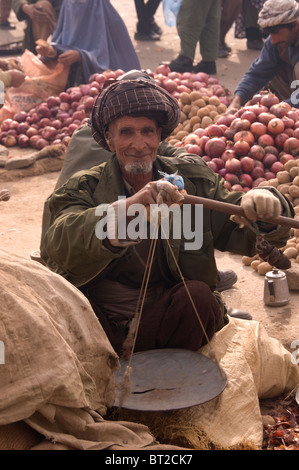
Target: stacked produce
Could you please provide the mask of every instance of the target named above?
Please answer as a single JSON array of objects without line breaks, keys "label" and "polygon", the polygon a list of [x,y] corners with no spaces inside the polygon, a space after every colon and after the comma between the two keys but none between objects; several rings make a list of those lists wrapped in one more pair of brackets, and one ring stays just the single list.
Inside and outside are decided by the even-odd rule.
[{"label": "stacked produce", "polygon": [[[115,79],[124,73],[121,69],[114,71],[108,71],[92,75],[87,84],[69,88],[57,96],[51,96],[44,102],[27,112],[19,112],[10,118],[3,121],[0,128],[0,143],[8,147],[18,146],[22,148],[31,147],[37,149],[41,149],[50,144],[63,144],[67,145],[74,131],[89,119],[94,102],[107,79]],[[148,71],[157,83],[178,99],[182,95],[188,95],[197,90],[210,98],[216,97],[218,102],[229,103],[228,92],[219,85],[218,80],[206,74],[181,74],[171,71],[167,65],[162,65],[157,68],[156,72]],[[217,116],[226,110],[226,105],[222,104],[218,111]],[[191,128],[186,128],[186,132],[190,132]]]},{"label": "stacked produce", "polygon": [[[186,136],[184,130],[186,120],[181,123],[169,138],[169,142],[178,147],[185,146],[189,152],[199,154],[214,171],[224,177],[228,189],[237,190],[246,192],[250,189],[257,186],[262,182],[275,178],[277,173],[283,170],[283,164],[290,160],[294,160],[299,157],[299,111],[284,102],[280,102],[274,94],[266,92],[258,94],[235,114],[228,114],[224,112],[221,116],[215,116],[211,110],[210,115],[206,121],[208,126],[201,125],[194,127]],[[185,95],[179,99],[181,108],[184,109]],[[207,98],[203,96],[196,96],[196,101],[204,99],[207,104]],[[195,95],[192,91],[189,95],[190,102]],[[216,100],[214,96],[211,100],[216,105]],[[204,108],[212,109],[208,104]],[[214,119],[214,123],[208,122]]]},{"label": "stacked produce", "polygon": [[[272,186],[277,188],[292,202],[295,212],[295,219],[299,220],[299,110],[292,107],[288,104],[279,100],[275,95],[269,92],[264,92],[257,94],[237,112],[233,114],[229,114],[216,106],[223,106],[215,97],[211,98],[198,92],[193,91],[188,94],[184,93],[179,99],[180,106],[182,111],[182,121],[168,141],[178,147],[185,147],[190,153],[194,153],[202,157],[212,170],[224,177],[226,187],[230,190],[246,191],[259,186]],[[291,229],[292,236],[282,250],[286,256],[294,262],[299,264],[299,230]],[[261,275],[271,270],[271,266],[257,255],[252,258],[243,256],[242,260],[245,265],[249,265]],[[193,112],[194,105],[201,102],[206,104],[199,111]],[[197,119],[193,117],[193,113],[200,118],[200,125]]]},{"label": "stacked produce", "polygon": [[229,94],[230,96],[230,91],[226,89],[221,85],[216,77],[212,77],[204,72],[194,73],[188,72],[180,73],[175,71],[171,71],[167,64],[162,64],[157,67],[155,74],[150,70],[146,70],[164,90],[165,89],[179,100],[182,93],[189,93],[192,91],[199,91],[201,95],[209,97],[215,96],[219,97],[219,100],[226,105],[230,104]]},{"label": "stacked produce", "polygon": [[121,70],[109,71],[100,74],[95,74],[91,76],[88,83],[69,88],[57,96],[51,96],[44,102],[33,108],[27,112],[22,111],[17,113],[11,118],[6,119],[1,123],[0,138],[0,143],[8,148],[17,145],[22,148],[31,147],[35,149],[41,149],[50,144],[63,144],[67,146],[73,132],[80,126],[88,121],[95,100],[103,86],[104,82],[109,79],[114,79],[125,72]]}]

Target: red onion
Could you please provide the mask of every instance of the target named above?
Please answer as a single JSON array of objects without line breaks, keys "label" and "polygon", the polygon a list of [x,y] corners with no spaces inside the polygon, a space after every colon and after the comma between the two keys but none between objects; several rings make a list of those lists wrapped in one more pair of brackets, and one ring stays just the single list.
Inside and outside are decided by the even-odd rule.
[{"label": "red onion", "polygon": [[295,160],[295,157],[289,154],[285,153],[284,152],[281,156],[280,154],[280,159],[279,159],[281,163],[285,164],[287,161],[291,160]]},{"label": "red onion", "polygon": [[56,130],[53,126],[45,126],[41,131],[41,135],[45,140],[49,141],[53,140],[56,136],[57,132],[57,128]]},{"label": "red onion", "polygon": [[24,134],[20,134],[17,139],[18,145],[22,148],[26,148],[30,145],[30,141],[28,136]]},{"label": "red onion", "polygon": [[234,137],[234,142],[240,141],[241,140],[247,142],[250,146],[254,144],[255,140],[254,135],[249,131],[246,130],[242,131],[237,131]]},{"label": "red onion", "polygon": [[215,137],[213,138],[212,138],[206,143],[204,148],[207,155],[211,157],[211,158],[220,157],[226,149],[226,144],[221,138]]},{"label": "red onion", "polygon": [[233,146],[233,149],[237,155],[238,156],[243,156],[248,155],[248,154],[250,150],[250,144],[246,141],[242,139],[235,142]]},{"label": "red onion", "polygon": [[274,94],[270,92],[266,94],[261,96],[260,102],[261,104],[270,108],[270,107],[279,103],[279,101],[278,97]]},{"label": "red onion", "polygon": [[283,148],[285,152],[290,154],[293,156],[299,156],[299,140],[293,137],[291,137],[285,141],[284,144]]},{"label": "red onion", "polygon": [[41,138],[37,139],[35,146],[35,148],[40,149],[42,149],[48,145],[49,145],[49,141],[46,140],[46,139],[39,137]]},{"label": "red onion", "polygon": [[250,127],[250,131],[252,132],[254,136],[260,136],[266,133],[267,131],[267,127],[264,123],[256,121],[252,123]]},{"label": "red onion", "polygon": [[225,169],[226,169],[228,173],[238,173],[241,169],[241,163],[239,159],[235,158],[230,158],[232,159],[228,159],[225,163]]},{"label": "red onion", "polygon": [[248,155],[254,159],[257,160],[263,160],[264,156],[265,156],[265,152],[264,148],[260,145],[259,145],[256,144],[251,147]]},{"label": "red onion", "polygon": [[270,168],[278,159],[278,157],[276,155],[269,153],[268,154],[267,153],[263,159],[263,163],[265,167]]},{"label": "red onion", "polygon": [[21,123],[22,122],[24,122],[26,120],[27,114],[25,111],[21,111],[17,113],[14,116],[14,120],[15,120]]},{"label": "red onion", "polygon": [[274,143],[274,138],[268,134],[265,134],[260,136],[259,135],[257,143],[263,147],[270,146],[274,146],[275,142]]},{"label": "red onion", "polygon": [[27,122],[20,122],[20,123],[17,128],[17,133],[20,134],[26,134],[27,130],[31,127],[30,126]]},{"label": "red onion", "polygon": [[257,166],[251,171],[250,175],[252,176],[253,180],[255,180],[259,178],[264,176],[264,168],[260,167],[261,166]]},{"label": "red onion", "polygon": [[16,145],[17,143],[17,138],[13,135],[6,135],[8,136],[4,137],[3,142],[6,147],[12,147]]},{"label": "red onion", "polygon": [[71,102],[71,98],[69,94],[65,92],[61,92],[59,95],[60,102],[65,102],[69,103]]},{"label": "red onion", "polygon": [[252,188],[258,187],[262,182],[266,181],[266,178],[264,177],[259,177],[255,179],[252,184]]},{"label": "red onion", "polygon": [[283,133],[276,135],[274,139],[276,147],[279,149],[283,149],[285,141],[289,139],[289,137],[286,133]]},{"label": "red onion", "polygon": [[271,165],[270,170],[272,172],[276,175],[276,174],[278,171],[282,171],[284,168],[283,164],[279,161],[275,162]]},{"label": "red onion", "polygon": [[10,118],[5,119],[2,123],[1,128],[2,131],[6,131],[10,129],[10,125],[12,121],[12,119]]},{"label": "red onion", "polygon": [[260,122],[264,124],[268,125],[269,121],[270,121],[275,118],[275,115],[268,112],[263,112],[259,114],[257,118],[258,118],[258,122]]},{"label": "red onion", "polygon": [[215,163],[211,160],[212,161],[208,161],[207,164],[214,172],[217,172],[218,171],[218,167],[217,167],[216,163]]},{"label": "red onion", "polygon": [[26,133],[26,134],[29,138],[33,136],[38,134],[38,130],[34,127],[29,127]]},{"label": "red onion", "polygon": [[255,164],[253,159],[247,156],[240,158],[241,167],[242,171],[246,173],[251,173],[251,172],[254,168]]},{"label": "red onion", "polygon": [[46,104],[41,104],[37,109],[39,115],[44,118],[50,118],[51,116],[51,112]]},{"label": "red onion", "polygon": [[47,104],[48,108],[51,108],[59,106],[60,102],[60,101],[59,97],[55,96],[50,96],[47,100]]},{"label": "red onion", "polygon": [[283,123],[282,119],[276,118],[274,118],[269,121],[267,126],[270,133],[273,134],[279,134],[283,132],[285,128],[284,121]]},{"label": "red onion", "polygon": [[230,185],[239,184],[239,180],[238,176],[234,173],[226,173],[224,178],[225,178],[226,181],[230,183]]}]

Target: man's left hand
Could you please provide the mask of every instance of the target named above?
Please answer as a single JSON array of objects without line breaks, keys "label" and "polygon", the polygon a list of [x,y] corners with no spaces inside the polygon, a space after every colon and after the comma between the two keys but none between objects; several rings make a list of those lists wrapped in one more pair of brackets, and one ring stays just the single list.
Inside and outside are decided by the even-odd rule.
[{"label": "man's left hand", "polygon": [[249,191],[242,197],[241,206],[244,211],[245,217],[251,221],[255,222],[259,219],[276,218],[281,215],[282,208],[280,200],[267,189],[254,189]]}]

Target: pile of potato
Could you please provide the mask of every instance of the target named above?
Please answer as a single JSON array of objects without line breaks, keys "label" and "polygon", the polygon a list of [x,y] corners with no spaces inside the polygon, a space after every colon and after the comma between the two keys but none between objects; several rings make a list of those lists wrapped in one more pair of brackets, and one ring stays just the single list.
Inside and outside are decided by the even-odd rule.
[{"label": "pile of potato", "polygon": [[[277,173],[275,178],[271,179],[266,182],[262,182],[258,187],[267,186],[271,186],[275,187],[287,197],[292,203],[294,207],[295,214],[294,218],[299,221],[299,159],[294,160],[290,160],[284,164],[284,170]],[[293,263],[299,263],[299,229],[295,229],[291,228],[291,236],[284,247],[280,249]],[[265,262],[257,255],[253,257],[243,256],[242,258],[243,265],[250,266],[261,275],[265,275],[272,267],[269,263]]]},{"label": "pile of potato", "polygon": [[291,201],[295,208],[299,205],[299,159],[287,161],[284,165],[284,170],[277,172],[276,177],[264,182],[260,183],[258,187],[267,186],[271,186],[275,187],[287,197]]},{"label": "pile of potato", "polygon": [[227,111],[227,106],[216,96],[203,96],[200,91],[194,90],[189,93],[184,91],[180,96],[178,100],[181,111],[181,122],[173,132],[169,141],[171,143],[175,143],[176,141],[180,141],[198,128],[206,129],[210,125],[216,122],[217,118]]}]

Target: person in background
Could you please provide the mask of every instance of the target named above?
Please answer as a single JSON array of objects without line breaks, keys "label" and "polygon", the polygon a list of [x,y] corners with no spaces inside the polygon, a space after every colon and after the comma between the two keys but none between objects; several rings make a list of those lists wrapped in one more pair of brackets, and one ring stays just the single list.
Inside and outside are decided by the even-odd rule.
[{"label": "person in background", "polygon": [[120,69],[125,72],[132,69],[140,69],[140,63],[124,22],[109,0],[82,0],[78,2],[71,0],[64,0],[52,38],[51,43],[45,46],[37,46],[37,51],[44,60],[56,59],[70,68],[68,87],[88,82],[89,77],[93,74],[102,72],[108,69],[115,70]]},{"label": "person in background", "polygon": [[62,3],[62,0],[12,0],[12,7],[19,21],[26,21],[27,25],[25,30],[23,44],[23,50],[27,49],[36,54],[36,40],[41,39],[47,40],[54,30]]},{"label": "person in background", "polygon": [[261,50],[263,46],[263,34],[257,22],[259,13],[263,6],[265,0],[242,0],[242,7],[241,11],[236,20],[235,29],[235,37],[239,39],[247,38],[247,48],[254,50]]},{"label": "person in background", "polygon": [[[216,74],[216,60],[218,56],[220,30],[221,8],[221,0],[183,0],[181,7],[178,13],[176,26],[180,40],[180,51],[179,56],[168,64],[172,71],[182,72],[204,72],[210,75]],[[199,44],[202,59],[197,65],[193,65],[197,44]]]},{"label": "person in background", "polygon": [[135,7],[138,21],[137,23],[135,35],[135,40],[144,41],[154,41],[159,40],[162,34],[162,30],[156,22],[154,18],[156,12],[162,0],[135,0]]},{"label": "person in background", "polygon": [[218,52],[218,57],[223,58],[227,57],[231,51],[231,47],[226,43],[226,36],[228,32],[231,28],[236,20],[241,10],[242,4],[242,0],[222,0],[221,5],[222,9],[221,10],[220,33],[219,47]]},{"label": "person in background", "polygon": [[[215,290],[218,275],[213,248],[245,254],[255,253],[255,234],[246,226],[241,227],[226,214],[204,209],[202,224],[203,239],[201,245],[187,246],[186,225],[175,236],[171,228],[169,237],[162,236],[160,230],[157,238],[146,232],[145,237],[128,230],[134,210],[140,212],[139,223],[151,228],[146,215],[149,209],[159,203],[159,196],[167,207],[182,200],[178,188],[161,177],[160,171],[164,174],[175,174],[183,179],[186,193],[241,205],[248,219],[255,221],[261,217],[276,217],[281,213],[287,216],[294,215],[290,202],[274,188],[258,188],[245,193],[227,191],[222,178],[211,170],[199,156],[173,157],[157,156],[159,144],[168,137],[180,121],[180,110],[177,100],[150,79],[116,80],[101,91],[92,110],[92,135],[99,145],[111,151],[112,155],[106,163],[77,173],[49,197],[50,225],[41,242],[41,258],[52,266],[56,265],[56,272],[80,289],[89,300],[116,352],[122,354],[134,332],[134,319],[152,240],[158,239],[151,263],[151,271],[134,350],[138,351],[160,348],[182,348],[197,350],[228,322],[226,307],[219,292]],[[281,247],[289,237],[289,229],[264,223],[265,238]],[[191,228],[196,222],[194,205],[188,220]],[[177,215],[181,221],[182,206],[176,204]],[[194,303],[190,302],[189,293]]]},{"label": "person in background", "polygon": [[259,15],[258,24],[269,36],[265,41],[263,48],[258,58],[252,63],[248,72],[243,76],[236,89],[228,111],[233,112],[238,109],[251,99],[254,94],[264,88],[269,89],[276,94],[281,101],[286,101],[294,107],[298,107],[298,99],[296,96],[296,89],[292,88],[292,84],[295,80],[299,80],[299,3],[294,0],[267,0],[264,5]]},{"label": "person in background", "polygon": [[12,0],[0,0],[0,29],[4,29],[11,30],[16,29],[16,27],[10,24],[9,17],[11,12],[12,4]]}]

